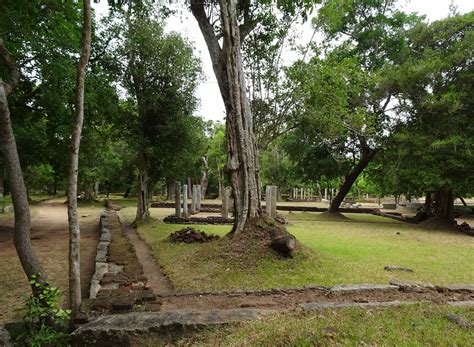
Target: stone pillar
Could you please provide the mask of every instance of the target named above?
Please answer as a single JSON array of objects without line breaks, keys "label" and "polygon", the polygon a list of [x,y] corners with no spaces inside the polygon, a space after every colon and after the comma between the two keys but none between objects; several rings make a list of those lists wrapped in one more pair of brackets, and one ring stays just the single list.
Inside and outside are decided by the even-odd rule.
[{"label": "stone pillar", "polygon": [[188,195],[188,197],[191,198],[192,194],[192,189],[191,180],[189,176],[187,179]]},{"label": "stone pillar", "polygon": [[199,212],[200,212],[201,208],[201,196],[202,192],[201,189],[201,185],[197,185],[196,194],[197,194],[196,201],[196,211]]},{"label": "stone pillar", "polygon": [[191,214],[196,213],[196,206],[197,190],[197,186],[195,185],[194,184],[192,188],[191,205]]},{"label": "stone pillar", "polygon": [[266,204],[266,208],[265,210],[268,215],[271,216],[272,204],[272,186],[267,185],[266,188],[266,194],[265,198]]},{"label": "stone pillar", "polygon": [[181,192],[181,182],[177,181],[175,183],[175,215],[177,218],[181,218],[182,214],[181,213],[181,198],[180,200]]},{"label": "stone pillar", "polygon": [[229,191],[227,187],[226,186],[223,190],[222,203],[222,217],[223,219],[227,219],[228,217],[229,199]]},{"label": "stone pillar", "polygon": [[277,186],[271,186],[271,205],[270,214],[273,219],[276,215],[276,211],[277,199],[278,195]]},{"label": "stone pillar", "polygon": [[183,217],[188,217],[188,208],[187,204],[188,196],[188,186],[189,185],[185,184],[183,186]]}]

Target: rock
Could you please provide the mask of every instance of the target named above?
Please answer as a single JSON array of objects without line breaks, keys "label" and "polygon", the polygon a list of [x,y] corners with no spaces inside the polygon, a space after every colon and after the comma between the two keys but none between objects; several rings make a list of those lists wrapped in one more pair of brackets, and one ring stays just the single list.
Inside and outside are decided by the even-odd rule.
[{"label": "rock", "polygon": [[400,291],[411,292],[420,292],[430,290],[435,290],[436,288],[433,284],[414,281],[406,281],[402,280],[392,279],[390,282],[390,284],[398,287]]},{"label": "rock", "polygon": [[185,334],[207,327],[245,321],[255,320],[273,313],[276,311],[268,310],[245,308],[238,309],[218,310],[201,311],[185,310],[179,310],[163,312],[136,312],[114,315],[103,316],[94,321],[85,324],[81,326],[71,334],[73,346],[94,345],[94,342],[101,341],[108,341],[110,346],[117,345],[115,346],[130,345],[130,336],[142,336],[153,335],[162,337],[164,342],[169,341],[174,337],[181,337]]},{"label": "rock", "polygon": [[3,209],[3,213],[13,213],[14,209],[13,211],[13,206],[5,206]]},{"label": "rock", "polygon": [[389,271],[394,271],[411,272],[415,272],[411,269],[402,267],[389,265],[384,267],[384,270]]},{"label": "rock", "polygon": [[411,304],[415,304],[420,303],[415,301],[404,301],[394,300],[396,301],[378,302],[349,302],[345,303],[325,302],[311,302],[300,304],[301,307],[305,310],[316,310],[336,308],[347,308],[352,307],[361,308],[384,307],[394,307]]},{"label": "rock", "polygon": [[399,289],[396,286],[392,285],[369,284],[357,284],[355,285],[337,285],[330,288],[330,292],[334,293],[341,292],[355,292],[376,291],[394,291]]},{"label": "rock", "polygon": [[110,243],[112,239],[112,236],[110,230],[106,228],[105,227],[102,231],[100,238],[100,241],[108,242]]},{"label": "rock", "polygon": [[77,324],[84,324],[88,322],[89,320],[87,313],[83,312],[77,312],[74,318],[74,323]]},{"label": "rock", "polygon": [[436,286],[436,289],[441,292],[446,292],[446,291],[450,292],[461,293],[474,293],[474,284],[452,284],[454,285],[442,286]]},{"label": "rock", "polygon": [[132,310],[134,305],[135,305],[135,298],[131,296],[122,296],[120,297],[114,301],[113,306],[113,310],[117,312],[121,312],[128,311]]},{"label": "rock", "polygon": [[474,325],[470,321],[463,317],[450,312],[445,315],[445,316],[449,321],[461,327],[461,328],[468,329],[472,328]]},{"label": "rock", "polygon": [[2,325],[0,325],[0,346],[7,347],[13,347],[13,345],[10,339],[10,336],[8,330]]},{"label": "rock", "polygon": [[97,252],[95,261],[98,262],[107,262],[107,258],[108,248],[109,242],[101,241],[100,241],[97,246]]},{"label": "rock", "polygon": [[146,291],[141,291],[143,292],[139,292],[136,296],[136,302],[137,304],[141,304],[145,302],[152,302],[157,300],[157,299],[156,295],[150,292]]},{"label": "rock", "polygon": [[113,302],[111,299],[107,298],[102,298],[98,299],[95,299],[92,305],[91,304],[91,309],[97,311],[107,311],[111,310],[113,306]]}]

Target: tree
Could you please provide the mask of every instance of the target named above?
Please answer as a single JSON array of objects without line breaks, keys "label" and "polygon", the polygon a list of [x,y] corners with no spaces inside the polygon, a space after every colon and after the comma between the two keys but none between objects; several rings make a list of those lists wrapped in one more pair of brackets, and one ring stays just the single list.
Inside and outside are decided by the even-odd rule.
[{"label": "tree", "polygon": [[[258,6],[258,2],[229,0],[218,0],[217,16],[219,20],[219,28],[215,27],[211,18],[216,16],[215,8],[212,3],[208,4],[209,15],[206,11],[206,6],[204,2],[191,2],[190,8],[198,23],[208,48],[216,77],[226,110],[226,133],[228,149],[225,170],[230,176],[234,206],[234,212],[235,220],[231,235],[243,232],[250,226],[250,220],[261,217],[260,192],[258,148],[254,131],[254,122],[246,92],[245,77],[241,48],[243,42],[247,36],[255,27],[259,20],[254,11]],[[278,1],[277,5],[294,14],[296,7],[302,4],[309,8],[312,2],[308,1]],[[222,48],[219,42],[220,34],[222,38]]]},{"label": "tree", "polygon": [[300,85],[300,92],[304,100],[304,121],[317,131],[328,142],[340,141],[337,148],[344,147],[343,151],[336,154],[351,164],[349,170],[344,173],[344,179],[327,212],[335,213],[357,179],[373,158],[379,149],[381,141],[391,129],[389,106],[393,97],[383,81],[382,69],[388,65],[398,65],[405,59],[406,47],[405,29],[418,22],[419,18],[413,15],[408,15],[396,9],[395,2],[390,0],[366,1],[324,1],[315,24],[323,31],[322,57],[315,57],[307,64],[298,62],[291,73]]},{"label": "tree", "polygon": [[119,118],[115,120],[116,126],[122,129],[122,138],[134,149],[137,158],[138,178],[138,194],[136,222],[146,220],[149,215],[149,200],[151,188],[161,179],[179,178],[179,176],[195,171],[195,166],[205,152],[204,141],[204,122],[192,115],[197,105],[195,94],[198,79],[201,73],[200,62],[193,54],[191,45],[176,33],[165,33],[162,24],[162,19],[145,4],[135,4],[125,13],[116,13],[114,20],[119,21],[114,24],[121,42],[110,54],[116,65],[121,84],[127,90],[128,99]]},{"label": "tree", "polygon": [[[411,55],[398,69],[387,69],[387,75],[392,76],[388,83],[394,94],[398,93],[401,103],[399,114],[406,121],[399,124],[396,132],[386,143],[388,154],[382,160],[398,185],[398,192],[414,196],[425,194],[434,198],[434,217],[452,225],[454,220],[453,209],[454,198],[473,193],[474,177],[473,173],[474,153],[474,128],[472,120],[474,67],[472,59],[474,36],[474,12],[463,15],[456,15],[430,24],[421,23],[408,32]],[[427,203],[428,213],[432,208]]]},{"label": "tree", "polygon": [[[14,243],[23,269],[30,282],[36,277],[39,283],[46,283],[46,277],[41,267],[32,247],[30,237],[30,217],[28,199],[17,149],[10,117],[10,113],[7,98],[18,84],[20,78],[20,74],[16,67],[14,62],[1,37],[0,40],[0,58],[3,63],[8,76],[8,82],[4,82],[0,77],[0,148],[9,181],[9,187],[11,192],[15,216],[15,222]],[[36,288],[32,284],[33,294],[38,295]]]},{"label": "tree", "polygon": [[68,203],[69,239],[69,303],[73,313],[73,317],[79,311],[81,303],[80,255],[80,228],[77,213],[77,192],[79,153],[81,138],[82,128],[84,120],[84,104],[85,82],[86,71],[91,49],[92,13],[90,0],[83,0],[83,24],[81,46],[81,53],[77,68],[75,111],[75,121],[72,134],[70,163],[68,179],[67,199]]}]

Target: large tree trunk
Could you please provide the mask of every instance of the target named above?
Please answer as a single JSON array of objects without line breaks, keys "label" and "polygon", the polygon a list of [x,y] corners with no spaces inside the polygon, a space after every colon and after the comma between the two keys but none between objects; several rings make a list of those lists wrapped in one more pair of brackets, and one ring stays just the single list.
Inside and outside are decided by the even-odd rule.
[{"label": "large tree trunk", "polygon": [[166,200],[169,201],[174,200],[174,199],[175,181],[170,181],[168,182],[167,183],[167,195]]},{"label": "large tree trunk", "polygon": [[0,80],[0,147],[8,176],[10,189],[14,208],[15,221],[14,242],[22,267],[29,280],[31,280],[33,275],[38,276],[41,282],[45,282],[45,275],[40,265],[31,245],[30,234],[30,217],[28,199],[21,168],[14,136],[10,118],[10,114],[4,85]]},{"label": "large tree trunk", "polygon": [[366,151],[362,156],[360,160],[350,173],[346,176],[344,181],[337,194],[331,202],[330,206],[328,210],[329,213],[337,213],[341,204],[346,196],[350,190],[352,186],[362,172],[367,166],[373,158],[376,152],[376,151],[371,149]]},{"label": "large tree trunk", "polygon": [[138,183],[137,211],[134,223],[142,221],[147,220],[150,214],[149,213],[148,177],[148,165],[145,153],[141,150],[139,154],[139,158],[138,167],[139,170]]},{"label": "large tree trunk", "polygon": [[[0,39],[0,58],[6,66],[7,70],[10,74],[10,83],[4,83],[0,78],[0,151],[2,155],[9,183],[9,189],[11,193],[14,209],[15,220],[14,243],[17,252],[23,269],[29,281],[36,275],[39,282],[46,283],[46,276],[40,265],[31,245],[30,234],[30,215],[27,194],[11,122],[10,114],[7,97],[17,84],[19,79],[19,74],[1,38]],[[33,293],[39,294],[34,285],[32,285]]]},{"label": "large tree trunk", "polygon": [[237,19],[236,0],[219,0],[223,46],[221,47],[207,16],[202,2],[191,2],[191,9],[200,27],[209,50],[214,70],[226,109],[226,134],[228,146],[228,157],[225,170],[230,174],[234,202],[235,218],[232,234],[238,233],[243,231],[249,218],[254,218],[260,216],[260,197],[258,151],[253,126],[253,121],[249,104],[246,93],[245,80],[242,63],[241,48],[241,33]]},{"label": "large tree trunk", "polygon": [[83,22],[81,46],[81,55],[77,67],[75,102],[75,121],[73,129],[71,148],[71,155],[68,179],[68,204],[69,236],[69,302],[73,318],[80,309],[81,301],[80,260],[80,230],[77,212],[77,189],[79,152],[84,116],[84,103],[85,81],[86,71],[91,49],[91,9],[90,0],[83,0]]},{"label": "large tree trunk", "polygon": [[454,197],[452,189],[446,186],[436,191],[435,202],[435,207],[434,216],[439,217],[446,220],[450,222],[454,222]]}]

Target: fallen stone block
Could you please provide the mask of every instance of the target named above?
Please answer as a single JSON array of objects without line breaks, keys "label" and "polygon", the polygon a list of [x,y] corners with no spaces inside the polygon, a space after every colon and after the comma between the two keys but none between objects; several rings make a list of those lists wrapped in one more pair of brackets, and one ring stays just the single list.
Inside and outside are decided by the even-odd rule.
[{"label": "fallen stone block", "polygon": [[13,347],[8,330],[2,325],[0,325],[0,346],[9,347]]},{"label": "fallen stone block", "polygon": [[332,308],[342,308],[355,307],[360,308],[383,307],[394,307],[403,305],[416,304],[420,302],[412,301],[404,301],[394,300],[396,301],[378,302],[368,302],[364,303],[356,302],[338,303],[332,302],[312,302],[300,304],[301,307],[306,310],[316,310]]},{"label": "fallen stone block", "polygon": [[436,288],[433,284],[420,282],[416,281],[409,281],[393,279],[390,282],[390,284],[398,287],[400,291],[409,292],[421,292],[431,290],[435,290]]},{"label": "fallen stone block", "polygon": [[399,289],[394,285],[371,284],[350,284],[348,285],[338,285],[334,286],[329,289],[331,293],[335,293],[356,292],[379,291],[395,291]]},{"label": "fallen stone block", "polygon": [[105,242],[109,242],[110,243],[112,239],[112,236],[110,230],[106,228],[104,228],[101,233],[100,240],[101,241]]},{"label": "fallen stone block", "polygon": [[276,311],[248,308],[242,308],[238,309],[218,310],[201,311],[183,310],[164,312],[135,312],[103,316],[94,321],[81,326],[71,334],[73,346],[96,345],[98,341],[107,340],[109,344],[118,346],[130,344],[131,336],[153,336],[162,338],[163,342],[168,342],[175,338],[186,336],[195,331],[206,327],[244,321],[257,320],[264,316],[274,313]]}]

